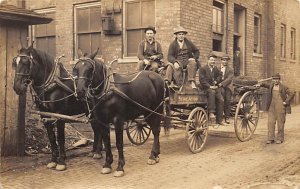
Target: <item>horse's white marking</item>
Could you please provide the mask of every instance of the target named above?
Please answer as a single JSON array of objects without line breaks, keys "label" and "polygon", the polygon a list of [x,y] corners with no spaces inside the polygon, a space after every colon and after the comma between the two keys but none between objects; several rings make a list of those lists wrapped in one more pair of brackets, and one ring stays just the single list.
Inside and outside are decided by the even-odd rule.
[{"label": "horse's white marking", "polygon": [[82,65],[85,65],[85,62],[82,62]]},{"label": "horse's white marking", "polygon": [[16,64],[18,65],[21,59],[21,57],[17,57],[16,60]]}]

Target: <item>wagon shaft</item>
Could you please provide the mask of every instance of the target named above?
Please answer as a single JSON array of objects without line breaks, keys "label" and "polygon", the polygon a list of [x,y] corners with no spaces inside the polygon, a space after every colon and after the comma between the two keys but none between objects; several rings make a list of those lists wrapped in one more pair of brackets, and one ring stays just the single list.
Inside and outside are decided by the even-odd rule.
[{"label": "wagon shaft", "polygon": [[32,114],[37,114],[43,116],[51,117],[52,118],[61,119],[66,121],[75,122],[88,123],[89,121],[88,119],[84,119],[73,116],[64,115],[56,113],[46,112],[44,112],[33,110],[28,111]]}]

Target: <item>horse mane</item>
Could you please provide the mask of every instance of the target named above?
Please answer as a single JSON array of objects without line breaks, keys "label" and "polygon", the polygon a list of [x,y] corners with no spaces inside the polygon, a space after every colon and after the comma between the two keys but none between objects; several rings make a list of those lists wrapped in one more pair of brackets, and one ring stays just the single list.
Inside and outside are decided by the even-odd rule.
[{"label": "horse mane", "polygon": [[54,66],[55,62],[54,61],[54,57],[47,53],[38,49],[33,49],[34,54],[36,54],[38,60],[36,61],[44,65],[46,69],[51,71]]}]

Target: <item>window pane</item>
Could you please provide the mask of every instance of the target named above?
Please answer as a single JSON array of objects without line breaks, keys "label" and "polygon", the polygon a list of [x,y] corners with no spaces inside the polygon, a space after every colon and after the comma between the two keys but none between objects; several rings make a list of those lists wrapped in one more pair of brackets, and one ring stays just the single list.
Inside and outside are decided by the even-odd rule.
[{"label": "window pane", "polygon": [[54,36],[55,34],[55,28],[56,30],[55,25],[56,25],[55,22],[55,13],[53,12],[45,14],[48,16],[46,17],[49,17],[53,19],[53,21],[46,25],[47,29],[47,36]]},{"label": "window pane", "polygon": [[135,28],[140,27],[141,23],[140,8],[140,3],[138,2],[129,2],[131,3],[127,3],[126,10],[126,28]]},{"label": "window pane", "polygon": [[93,52],[99,48],[98,56],[100,53],[101,55],[101,33],[93,33],[91,36],[91,41],[92,45],[91,52]]},{"label": "window pane", "polygon": [[102,31],[101,30],[101,7],[99,6],[95,7],[92,7],[91,10],[91,14],[90,18],[91,20],[90,22],[91,28],[90,28],[92,32]]},{"label": "window pane", "polygon": [[40,25],[36,25],[35,33],[36,37],[45,36],[46,36],[46,32],[47,34],[46,29],[46,24],[42,24]]},{"label": "window pane", "polygon": [[155,25],[155,5],[154,1],[144,1],[143,3],[142,1],[141,7],[142,13],[141,18],[142,16],[142,27],[153,26]]},{"label": "window pane", "polygon": [[83,32],[87,32],[90,31],[89,24],[90,20],[89,22],[89,12],[90,12],[88,8],[83,8],[85,9],[77,9],[78,13],[77,14],[78,18],[77,16],[77,32],[79,33]]},{"label": "window pane", "polygon": [[48,53],[54,57],[56,57],[56,50],[55,37],[48,37]]},{"label": "window pane", "polygon": [[47,52],[48,48],[46,47],[48,46],[47,41],[45,37],[41,37],[43,38],[36,38],[36,43],[35,41],[36,45],[36,48],[43,51]]},{"label": "window pane", "polygon": [[84,53],[83,54],[87,53],[85,54],[89,54],[91,53],[90,48],[91,44],[90,43],[91,41],[90,34],[79,34],[78,37],[78,49],[82,49],[80,50]]},{"label": "window pane", "polygon": [[137,56],[137,53],[138,45],[142,39],[142,30],[131,30],[127,31],[127,56]]}]

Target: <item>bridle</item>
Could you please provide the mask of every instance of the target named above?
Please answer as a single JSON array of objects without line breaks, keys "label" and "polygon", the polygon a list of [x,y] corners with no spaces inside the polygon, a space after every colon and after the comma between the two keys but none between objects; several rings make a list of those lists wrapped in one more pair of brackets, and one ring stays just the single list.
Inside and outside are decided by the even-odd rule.
[{"label": "bridle", "polygon": [[24,81],[25,86],[28,86],[31,82],[32,84],[32,78],[31,78],[33,63],[34,65],[34,61],[32,57],[32,56],[25,55],[21,54],[17,55],[17,56],[13,58],[13,62],[16,63],[17,66],[19,63],[17,63],[17,59],[19,58],[22,59],[20,58],[25,57],[29,59],[30,63],[29,71],[28,73],[24,73],[16,72],[15,75],[18,76],[24,76],[27,78]]},{"label": "bridle", "polygon": [[95,60],[93,60],[89,58],[80,58],[76,63],[74,66],[75,69],[77,65],[82,62],[87,62],[91,65],[93,70],[92,72],[92,76],[93,77],[89,78],[85,76],[76,77],[76,79],[80,80],[79,79],[87,80],[89,82],[89,86],[91,85],[94,78],[95,72],[95,64],[96,64]]}]

